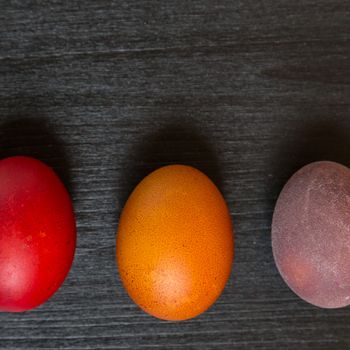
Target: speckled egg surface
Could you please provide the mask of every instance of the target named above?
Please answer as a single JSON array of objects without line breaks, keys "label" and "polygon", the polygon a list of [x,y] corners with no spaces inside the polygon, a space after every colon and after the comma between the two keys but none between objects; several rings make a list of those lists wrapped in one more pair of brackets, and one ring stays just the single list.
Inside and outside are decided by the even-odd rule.
[{"label": "speckled egg surface", "polygon": [[346,167],[337,163],[326,161],[321,161],[307,165],[295,173],[286,184],[279,197],[274,211],[272,227],[272,244],[275,261],[282,276],[291,289],[304,300],[314,305],[325,308],[339,308],[350,304],[350,170]]},{"label": "speckled egg surface", "polygon": [[116,255],[119,272],[123,284],[131,298],[146,312],[156,317],[166,320],[182,320],[192,318],[207,310],[221,294],[229,277],[233,260],[233,229],[228,208],[222,195],[210,179],[200,171],[192,167],[180,165],[173,165],[163,167],[155,171],[142,180],[130,196],[122,212],[117,235]]}]

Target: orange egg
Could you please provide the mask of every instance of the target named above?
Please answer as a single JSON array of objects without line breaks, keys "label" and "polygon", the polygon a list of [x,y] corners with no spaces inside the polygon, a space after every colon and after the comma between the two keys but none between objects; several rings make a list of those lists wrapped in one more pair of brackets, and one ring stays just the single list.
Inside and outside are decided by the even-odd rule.
[{"label": "orange egg", "polygon": [[120,277],[129,295],[145,312],[164,320],[183,320],[195,317],[209,308],[221,294],[229,277],[233,260],[233,230],[228,208],[222,195],[210,179],[200,171],[192,167],[181,165],[170,165],[156,170],[141,181],[130,196],[122,212],[117,235],[116,256]]}]

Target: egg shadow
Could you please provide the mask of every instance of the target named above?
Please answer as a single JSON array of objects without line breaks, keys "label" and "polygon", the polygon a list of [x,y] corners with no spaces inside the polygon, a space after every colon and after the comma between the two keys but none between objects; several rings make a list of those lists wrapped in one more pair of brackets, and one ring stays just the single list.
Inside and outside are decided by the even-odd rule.
[{"label": "egg shadow", "polygon": [[7,118],[12,120],[0,124],[0,159],[12,156],[28,156],[33,157],[42,161],[49,166],[54,169],[65,185],[69,192],[73,191],[70,170],[70,162],[66,154],[62,141],[54,134],[48,120],[43,117],[30,118],[19,115],[12,115]]},{"label": "egg shadow", "polygon": [[[117,201],[119,209],[115,216],[119,218],[121,211],[124,206],[127,199],[135,187],[142,179],[153,171],[163,166],[173,164],[180,164],[192,166],[205,173],[220,189],[222,182],[219,163],[210,140],[200,133],[194,124],[181,122],[181,125],[175,123],[160,127],[154,131],[139,134],[141,140],[131,145],[126,155],[122,172],[119,174],[117,188],[119,189]],[[118,270],[116,273],[116,279],[119,286],[122,284]],[[119,288],[118,294],[125,296],[125,292],[123,288]]]},{"label": "egg shadow", "polygon": [[316,120],[303,122],[300,126],[296,127],[295,131],[286,136],[283,143],[278,148],[278,150],[274,156],[273,177],[276,181],[274,182],[272,190],[276,199],[287,180],[298,170],[302,167],[312,162],[325,160],[337,162],[350,167],[350,130],[349,125],[345,126],[333,119],[323,120]]},{"label": "egg shadow", "polygon": [[155,131],[144,135],[142,142],[132,146],[128,152],[127,161],[121,174],[119,180],[119,186],[122,190],[118,197],[119,209],[123,207],[128,197],[136,185],[147,175],[158,168],[166,165],[175,164],[180,164],[192,166],[202,171],[220,188],[222,184],[218,161],[210,141],[198,132],[195,126],[191,124],[181,125],[174,124],[162,127]]},{"label": "egg shadow", "polygon": [[[312,162],[325,160],[337,162],[346,166],[350,166],[350,126],[331,118],[312,118],[312,120],[297,120],[297,124],[292,124],[288,125],[288,130],[291,130],[276,147],[276,151],[272,156],[271,160],[272,178],[272,183],[269,190],[270,196],[274,200],[269,200],[270,212],[269,223],[272,224],[273,211],[278,197],[283,188],[286,183],[295,172],[304,166]],[[266,245],[266,250],[262,251],[268,258],[275,270],[276,278],[280,275],[274,262],[271,245]],[[280,278],[278,277],[279,283],[287,288]],[[271,238],[271,230],[268,231],[269,241]],[[296,302],[301,302],[295,295]]]}]

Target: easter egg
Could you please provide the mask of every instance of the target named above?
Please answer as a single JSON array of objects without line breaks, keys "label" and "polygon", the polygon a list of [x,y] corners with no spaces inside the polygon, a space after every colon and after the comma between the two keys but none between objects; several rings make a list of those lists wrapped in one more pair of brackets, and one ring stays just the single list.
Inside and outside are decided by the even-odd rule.
[{"label": "easter egg", "polygon": [[299,297],[316,306],[324,308],[337,308],[346,306],[350,304],[350,170],[344,166],[330,161],[321,161],[307,165],[295,173],[289,180],[280,194],[273,214],[272,231],[272,245],[275,261],[280,273],[287,284]]},{"label": "easter egg", "polygon": [[135,303],[148,313],[158,318],[166,320],[183,320],[193,318],[208,309],[221,294],[229,277],[233,261],[233,230],[228,207],[222,195],[212,181],[204,174],[193,167],[181,165],[169,165],[154,171],[140,182],[129,197],[121,214],[116,241],[116,258],[120,276],[126,290]]},{"label": "easter egg", "polygon": [[72,204],[69,196],[63,184],[53,170],[40,161],[29,157],[16,156],[0,160],[0,311],[17,312],[33,309],[43,303],[53,295],[62,284],[70,269],[73,260],[76,242],[76,229]]}]

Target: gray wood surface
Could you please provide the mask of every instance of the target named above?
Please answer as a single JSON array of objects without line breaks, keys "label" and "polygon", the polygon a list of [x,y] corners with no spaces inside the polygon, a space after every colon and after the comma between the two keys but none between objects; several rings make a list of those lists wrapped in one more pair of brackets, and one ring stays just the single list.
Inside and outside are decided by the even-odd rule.
[{"label": "gray wood surface", "polygon": [[[0,349],[7,349],[250,349],[350,349],[350,309],[322,310],[307,304],[296,297],[282,281],[273,262],[270,238],[271,217],[275,201],[284,183],[293,172],[310,161],[324,159],[339,161],[350,167],[350,0],[195,0],[191,1],[143,0],[113,1],[58,1],[0,0],[0,156],[27,154],[40,158],[54,167],[64,180],[73,197],[78,227],[78,242],[74,265],[65,283],[49,302],[34,311],[21,314],[0,314]],[[114,261],[115,234],[122,206],[133,187],[145,174],[161,165],[176,162],[194,165],[210,175],[222,191],[230,207],[236,232],[236,255],[232,276],[222,296],[211,309],[196,319],[180,323],[162,322],[147,315],[131,302],[120,283]]]}]

